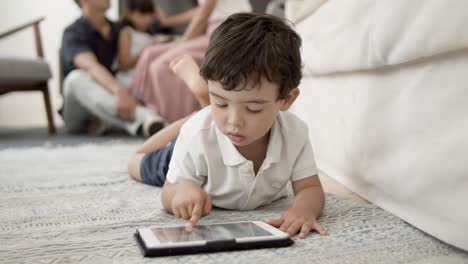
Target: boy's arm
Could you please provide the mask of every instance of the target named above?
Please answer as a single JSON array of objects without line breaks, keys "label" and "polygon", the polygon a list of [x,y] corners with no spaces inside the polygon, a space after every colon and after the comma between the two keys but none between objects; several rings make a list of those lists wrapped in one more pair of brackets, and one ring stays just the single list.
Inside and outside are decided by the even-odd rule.
[{"label": "boy's arm", "polygon": [[293,207],[300,208],[307,212],[315,219],[319,217],[322,211],[324,204],[324,194],[321,183],[318,176],[317,175],[293,182],[292,183],[293,190],[295,197]]},{"label": "boy's arm", "polygon": [[[200,218],[210,212],[212,203],[208,194],[199,187],[205,182],[205,177],[196,175],[196,165],[189,152],[190,147],[191,138],[186,139],[186,134],[192,132],[181,127],[189,117],[185,118],[177,121],[155,134],[148,140],[145,143],[129,161],[128,168],[130,175],[137,180],[141,181],[140,169],[142,165],[141,162],[145,154],[165,146],[167,143],[178,135],[176,143],[173,150],[168,171],[166,175],[166,180],[161,191],[161,201],[164,209],[168,212],[179,218],[183,218],[190,221],[190,225],[196,225]],[[158,164],[154,164],[151,166],[158,166]]]},{"label": "boy's arm", "polygon": [[289,234],[292,237],[300,231],[299,238],[303,238],[307,237],[311,230],[315,230],[322,235],[326,234],[325,230],[316,220],[321,214],[324,204],[324,193],[319,179],[317,175],[292,182],[292,185],[295,196],[293,206],[284,213],[281,217],[274,219],[268,219],[267,222],[272,225]]}]

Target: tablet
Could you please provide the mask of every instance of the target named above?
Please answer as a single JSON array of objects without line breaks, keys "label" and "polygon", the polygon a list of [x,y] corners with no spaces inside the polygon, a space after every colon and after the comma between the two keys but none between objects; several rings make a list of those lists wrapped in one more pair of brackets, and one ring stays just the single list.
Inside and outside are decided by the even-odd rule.
[{"label": "tablet", "polygon": [[188,254],[212,251],[241,250],[274,247],[285,247],[293,244],[293,241],[289,238],[287,234],[272,226],[262,221],[249,221],[247,222],[237,222],[217,224],[202,225],[198,225],[189,230],[184,226],[173,226],[169,227],[157,226],[137,229],[135,236],[142,250],[144,256],[163,256],[183,254]]}]

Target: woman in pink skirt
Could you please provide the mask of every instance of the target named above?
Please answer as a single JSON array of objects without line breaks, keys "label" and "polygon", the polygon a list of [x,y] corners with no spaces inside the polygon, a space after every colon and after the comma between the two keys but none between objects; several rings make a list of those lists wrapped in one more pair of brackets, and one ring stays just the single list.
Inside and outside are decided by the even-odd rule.
[{"label": "woman in pink skirt", "polygon": [[[206,51],[211,33],[225,18],[234,13],[241,12],[251,12],[251,7],[248,0],[199,0],[199,5],[193,10],[186,13],[190,20],[187,30],[181,38],[175,41],[167,43],[154,45],[146,49],[139,58],[130,88],[133,95],[140,100],[148,107],[160,114],[160,116],[170,123],[188,115],[200,108],[200,106],[192,92],[187,88],[186,84],[173,73],[170,67],[170,63],[174,60],[183,55],[189,55],[194,58],[197,63],[200,64]],[[158,9],[158,16],[163,22],[166,16]]]}]

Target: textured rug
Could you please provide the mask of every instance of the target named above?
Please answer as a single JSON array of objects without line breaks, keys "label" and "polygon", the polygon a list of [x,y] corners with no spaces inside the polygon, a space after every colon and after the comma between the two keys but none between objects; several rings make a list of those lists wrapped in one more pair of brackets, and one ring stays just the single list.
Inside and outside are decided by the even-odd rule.
[{"label": "textured rug", "polygon": [[[328,230],[331,235],[322,237],[314,234],[303,240],[295,239],[295,245],[285,248],[215,253],[147,259],[143,258],[132,236],[136,228],[157,224],[171,224],[183,222],[161,210],[158,198],[159,188],[144,185],[131,180],[126,173],[126,161],[139,144],[115,141],[100,145],[82,145],[74,147],[61,147],[13,148],[0,150],[0,263],[205,263],[411,263],[468,263],[468,255],[421,232],[392,215],[373,205],[344,199],[328,194],[326,198],[326,207],[320,221]],[[208,217],[202,219],[202,223],[213,223],[242,220],[260,220],[279,215],[290,203],[290,199],[284,199],[254,211],[232,211],[215,209]]]}]

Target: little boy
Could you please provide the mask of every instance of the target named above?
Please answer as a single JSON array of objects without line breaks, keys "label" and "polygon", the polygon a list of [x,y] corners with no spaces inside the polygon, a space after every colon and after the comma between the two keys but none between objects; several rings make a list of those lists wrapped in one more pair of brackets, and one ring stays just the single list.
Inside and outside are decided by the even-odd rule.
[{"label": "little boy", "polygon": [[[200,73],[205,81],[211,104],[188,119],[176,123],[152,137],[129,162],[129,173],[136,179],[149,184],[162,186],[162,202],[165,209],[179,218],[187,219],[191,225],[195,225],[201,217],[209,213],[212,205],[223,208],[239,210],[252,210],[286,195],[287,184],[291,182],[295,197],[293,205],[279,218],[266,220],[272,225],[293,236],[299,233],[299,238],[304,238],[314,229],[322,235],[326,233],[316,220],[321,213],[324,203],[324,194],[318,176],[306,125],[299,119],[287,111],[299,94],[298,86],[301,79],[300,37],[281,19],[268,15],[241,13],[228,17],[213,33]],[[175,144],[172,140],[170,129],[176,130],[182,125]]]}]

